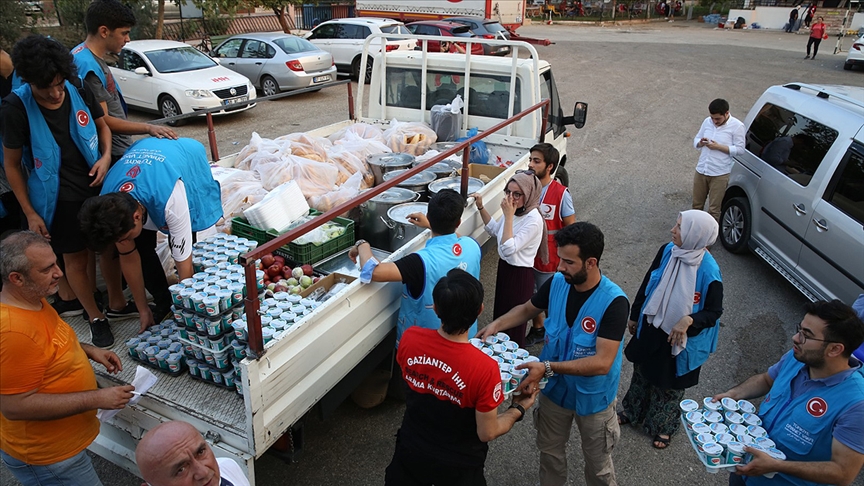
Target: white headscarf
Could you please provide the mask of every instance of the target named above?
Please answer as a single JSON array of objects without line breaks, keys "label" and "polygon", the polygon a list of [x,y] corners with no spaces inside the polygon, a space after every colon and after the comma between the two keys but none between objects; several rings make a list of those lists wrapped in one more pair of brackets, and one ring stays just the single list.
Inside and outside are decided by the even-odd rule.
[{"label": "white headscarf", "polygon": [[[645,306],[643,311],[648,322],[669,334],[677,322],[682,318],[692,313],[697,273],[707,247],[714,243],[718,235],[718,224],[709,213],[699,210],[687,210],[678,214],[681,220],[680,231],[682,243],[680,247],[676,245],[672,248],[671,257],[664,270],[660,281]],[[673,346],[672,355],[678,355],[686,346],[686,336],[682,346]]]}]

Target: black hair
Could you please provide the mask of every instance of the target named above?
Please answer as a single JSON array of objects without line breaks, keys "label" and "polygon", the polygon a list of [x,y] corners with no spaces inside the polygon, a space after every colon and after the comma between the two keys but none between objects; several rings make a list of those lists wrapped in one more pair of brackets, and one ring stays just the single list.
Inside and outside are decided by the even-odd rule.
[{"label": "black hair", "polygon": [[713,115],[722,114],[726,114],[729,110],[729,103],[725,100],[719,98],[712,101],[709,105],[709,113]]},{"label": "black hair", "polygon": [[136,20],[133,11],[127,6],[116,0],[95,0],[88,6],[84,21],[88,34],[97,34],[100,27],[105,26],[110,30],[126,27],[131,27],[136,24]]},{"label": "black hair", "polygon": [[101,251],[118,241],[122,235],[130,231],[134,226],[134,213],[138,206],[138,202],[129,193],[119,192],[88,198],[83,204],[78,216],[81,229],[87,241],[88,246],[95,251]]},{"label": "black hair", "polygon": [[599,262],[604,249],[604,235],[598,227],[588,222],[580,221],[567,226],[559,230],[555,235],[555,240],[558,247],[570,245],[575,245],[579,247],[579,254],[580,258],[583,262],[593,257]]},{"label": "black hair", "polygon": [[844,344],[844,351],[843,356],[847,358],[864,342],[864,324],[852,307],[837,299],[830,301],[818,301],[805,304],[804,309],[805,313],[817,317],[825,322],[824,336],[826,341]]},{"label": "black hair", "polygon": [[77,69],[72,55],[68,49],[56,40],[37,34],[33,34],[15,43],[11,57],[16,72],[24,82],[34,85],[38,88],[47,88],[54,83],[55,78],[59,75],[65,80],[72,81],[77,77]]},{"label": "black hair", "polygon": [[460,222],[462,215],[465,201],[459,193],[451,189],[443,189],[432,196],[428,204],[427,215],[431,230],[438,235],[445,235],[454,233]]},{"label": "black hair", "polygon": [[441,322],[442,329],[449,335],[457,335],[467,332],[476,320],[482,309],[484,294],[483,286],[480,281],[466,271],[456,268],[451,270],[437,282],[433,290],[433,300],[437,314]]},{"label": "black hair", "polygon": [[538,143],[531,147],[530,152],[538,152],[542,154],[545,163],[550,167],[554,169],[558,164],[560,159],[560,155],[557,149],[552,144],[543,142],[545,143]]}]

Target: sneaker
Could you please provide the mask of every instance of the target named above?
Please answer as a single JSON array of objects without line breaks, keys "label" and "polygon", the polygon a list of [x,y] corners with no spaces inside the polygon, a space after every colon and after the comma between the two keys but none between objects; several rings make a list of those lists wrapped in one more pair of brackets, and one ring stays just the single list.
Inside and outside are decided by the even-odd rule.
[{"label": "sneaker", "polygon": [[78,299],[74,299],[68,301],[60,299],[58,295],[51,304],[60,317],[72,317],[81,315],[84,311],[83,308]]},{"label": "sneaker", "polygon": [[810,54],[806,55],[804,59],[810,59],[810,55],[808,55]]},{"label": "sneaker", "polygon": [[531,346],[536,344],[543,343],[545,339],[545,328],[534,328],[532,327],[526,337],[525,342],[526,346]]},{"label": "sneaker", "polygon": [[124,319],[138,317],[140,316],[136,306],[133,301],[127,301],[125,307],[120,310],[115,310],[108,308],[105,312],[106,318],[111,319]]},{"label": "sneaker", "polygon": [[110,329],[109,323],[107,319],[94,319],[90,324],[91,338],[91,342],[94,346],[105,349],[110,348],[114,345],[114,337]]}]

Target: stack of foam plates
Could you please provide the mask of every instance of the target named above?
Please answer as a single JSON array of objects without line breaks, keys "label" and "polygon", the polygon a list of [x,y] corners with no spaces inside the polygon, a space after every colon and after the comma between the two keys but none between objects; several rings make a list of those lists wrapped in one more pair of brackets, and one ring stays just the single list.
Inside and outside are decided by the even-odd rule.
[{"label": "stack of foam plates", "polygon": [[281,232],[288,228],[292,222],[308,213],[310,208],[297,183],[292,180],[275,188],[258,203],[245,210],[243,213],[249,223],[258,228],[266,230],[271,229]]}]

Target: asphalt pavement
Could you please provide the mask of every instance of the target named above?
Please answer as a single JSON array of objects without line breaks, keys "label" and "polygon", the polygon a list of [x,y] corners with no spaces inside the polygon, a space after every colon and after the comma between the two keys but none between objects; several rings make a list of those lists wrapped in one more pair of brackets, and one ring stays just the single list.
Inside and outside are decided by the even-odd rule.
[{"label": "asphalt pavement", "polygon": [[[561,24],[524,26],[519,32],[524,36],[550,39],[556,44],[537,48],[542,58],[551,62],[563,107],[581,100],[589,104],[587,125],[581,130],[571,129],[567,165],[577,218],[597,224],[605,233],[606,249],[600,263],[603,272],[632,297],[659,247],[667,242],[678,212],[689,208],[693,173],[698,156],[691,143],[712,99],[719,97],[729,100],[732,115],[742,119],[767,86],[792,82],[863,85],[864,72],[842,70],[845,53],[832,55],[833,43],[824,42],[816,60],[803,60],[807,36],[773,31],[723,31],[701,23],[676,21],[601,28]],[[725,296],[718,350],[703,368],[699,385],[688,390],[685,396],[697,399],[723,391],[754,374],[764,371],[788,350],[806,298],[755,255],[730,255],[718,244],[711,249],[723,273]],[[382,405],[366,411],[347,401],[324,423],[313,417],[306,420],[305,452],[298,462],[290,465],[267,454],[256,462],[257,485],[379,485],[391,456],[405,404],[388,398]],[[221,155],[238,152],[248,141],[252,131],[269,138],[333,123],[347,117],[345,86],[260,104],[250,111],[216,119],[216,131]],[[625,425],[613,456],[620,485],[727,485],[727,475],[706,473],[683,434],[676,434],[667,450],[653,450],[649,436]],[[506,435],[491,442],[485,473],[490,485],[538,485],[538,456],[532,418],[527,418]],[[480,318],[481,327],[490,321],[495,283],[496,255],[492,251],[483,258],[483,276],[487,311]],[[97,468],[105,486],[138,486],[140,480],[96,457]],[[584,484],[578,434],[574,426],[568,453],[570,485]],[[177,132],[207,144],[206,123],[195,119]],[[625,359],[619,392],[621,398],[629,383],[632,367]],[[4,467],[0,467],[0,485],[18,485]],[[147,115],[133,114],[133,120],[154,119]],[[864,474],[852,484],[864,486]]]}]

